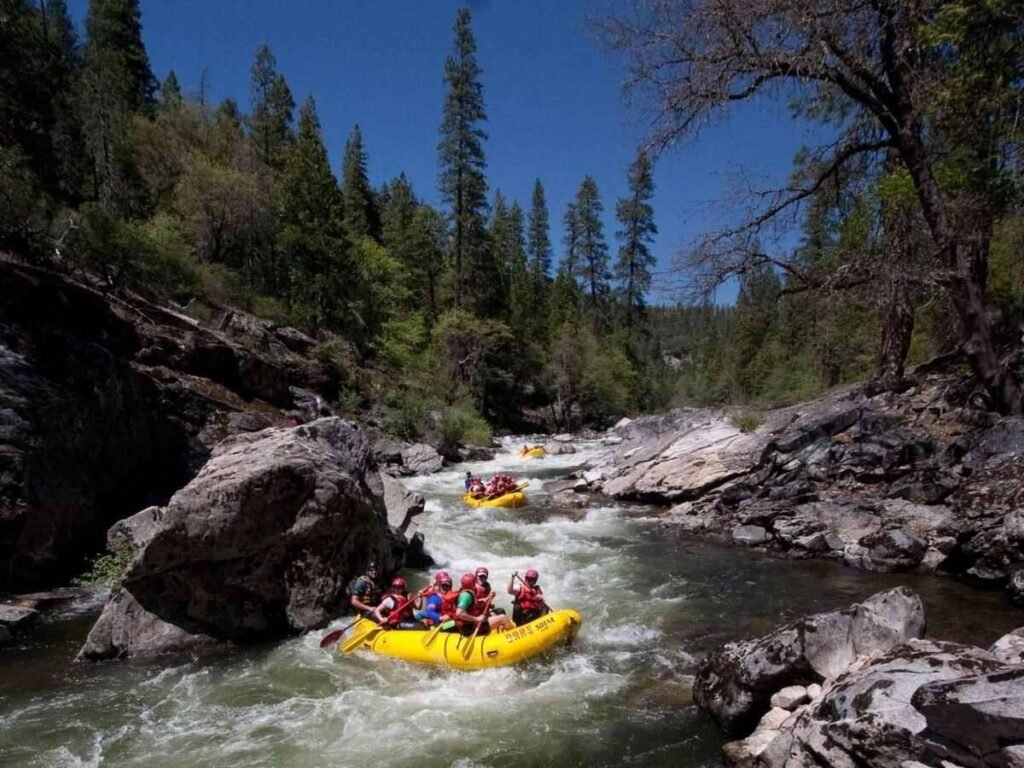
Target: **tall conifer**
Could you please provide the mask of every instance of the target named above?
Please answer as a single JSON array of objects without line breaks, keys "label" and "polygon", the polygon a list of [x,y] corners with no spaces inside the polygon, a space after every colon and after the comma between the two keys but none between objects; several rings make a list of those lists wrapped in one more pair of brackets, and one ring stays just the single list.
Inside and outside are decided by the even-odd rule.
[{"label": "tall conifer", "polygon": [[[444,81],[447,86],[439,144],[440,188],[442,198],[447,206],[450,226],[455,305],[462,306],[465,295],[491,278],[485,229],[487,183],[484,176],[485,162],[483,144],[486,134],[479,125],[486,119],[481,79],[482,71],[476,59],[476,46],[470,25],[470,11],[466,8],[459,8],[454,27],[454,52],[445,60]],[[479,302],[473,299],[471,308],[480,310]]]},{"label": "tall conifer", "polygon": [[628,171],[629,196],[619,199],[616,209],[616,214],[621,228],[616,233],[620,245],[615,272],[622,300],[626,327],[632,329],[645,310],[645,295],[651,285],[651,268],[655,262],[650,247],[657,230],[653,216],[652,200],[654,191],[653,173],[649,157],[642,148]]},{"label": "tall conifer", "polygon": [[343,269],[343,240],[340,228],[340,193],[329,163],[313,98],[309,96],[300,109],[298,132],[284,165],[279,192],[281,229],[277,239],[287,272],[288,295],[297,312],[313,326],[330,325],[336,328],[341,318],[344,292]]},{"label": "tall conifer", "polygon": [[343,179],[344,221],[347,232],[352,237],[357,239],[368,236],[380,238],[380,219],[366,170],[367,159],[362,140],[360,126],[356,124],[345,146],[342,175]]},{"label": "tall conifer", "polygon": [[292,137],[293,110],[295,105],[292,93],[285,79],[276,69],[276,59],[266,44],[262,44],[257,50],[251,72],[251,88],[252,112],[249,123],[260,157],[267,166],[278,167],[284,162],[285,150]]},{"label": "tall conifer", "polygon": [[577,240],[576,276],[580,281],[585,296],[587,309],[592,313],[592,318],[596,320],[601,319],[600,310],[609,290],[608,248],[604,235],[601,217],[603,209],[596,181],[588,175],[584,179],[577,194],[575,205],[575,224]]},{"label": "tall conifer", "polygon": [[97,196],[106,206],[128,213],[137,206],[134,174],[126,141],[129,124],[134,114],[149,112],[154,104],[155,82],[141,35],[141,21],[138,0],[90,0],[86,26],[86,41],[83,67],[81,100],[87,148],[93,161],[93,172]]}]

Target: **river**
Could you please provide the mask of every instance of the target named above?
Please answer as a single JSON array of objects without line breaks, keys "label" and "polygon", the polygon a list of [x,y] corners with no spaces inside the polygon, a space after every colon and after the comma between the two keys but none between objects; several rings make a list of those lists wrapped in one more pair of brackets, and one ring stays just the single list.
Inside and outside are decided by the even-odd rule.
[{"label": "river", "polygon": [[[0,766],[197,766],[459,766],[713,766],[719,766],[722,737],[691,703],[691,685],[697,659],[726,640],[764,633],[786,618],[848,604],[881,589],[907,583],[925,598],[930,636],[986,645],[1024,620],[1001,593],[981,593],[951,579],[861,573],[832,562],[788,561],[680,537],[663,528],[652,508],[607,503],[570,514],[546,506],[543,481],[565,475],[602,449],[588,443],[575,455],[525,461],[515,455],[516,440],[509,440],[495,459],[407,481],[429,499],[420,525],[433,558],[456,576],[481,564],[488,566],[500,596],[512,571],[536,567],[550,605],[579,609],[585,622],[574,647],[518,667],[463,673],[418,667],[366,654],[342,657],[318,650],[320,633],[207,658],[140,664],[72,664],[96,610],[49,617],[43,626],[0,654]],[[504,470],[530,482],[530,506],[520,510],[467,510],[456,494],[466,468],[485,475]],[[413,588],[428,580],[427,572],[409,572]]]}]

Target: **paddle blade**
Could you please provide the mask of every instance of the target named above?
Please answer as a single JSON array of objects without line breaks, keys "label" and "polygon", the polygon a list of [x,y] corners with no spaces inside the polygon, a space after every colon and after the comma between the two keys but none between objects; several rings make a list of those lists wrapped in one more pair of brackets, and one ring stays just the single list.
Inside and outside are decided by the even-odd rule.
[{"label": "paddle blade", "polygon": [[440,632],[443,625],[439,624],[430,630],[424,637],[421,644],[425,647],[428,647],[433,641],[438,633]]},{"label": "paddle blade", "polygon": [[341,628],[331,632],[324,636],[320,643],[320,648],[325,649],[340,640],[344,633],[345,628]]},{"label": "paddle blade", "polygon": [[378,625],[363,633],[356,635],[341,646],[341,652],[346,655],[363,645],[363,643],[375,637],[383,628]]}]

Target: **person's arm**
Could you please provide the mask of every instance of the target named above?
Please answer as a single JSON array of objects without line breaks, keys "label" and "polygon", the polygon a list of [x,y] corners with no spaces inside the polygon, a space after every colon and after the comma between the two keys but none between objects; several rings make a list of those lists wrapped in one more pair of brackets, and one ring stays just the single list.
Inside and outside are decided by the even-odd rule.
[{"label": "person's arm", "polygon": [[378,606],[375,607],[372,611],[374,617],[378,623],[382,623],[386,620],[382,612],[385,608],[390,611],[396,607],[392,598],[389,596],[383,599]]},{"label": "person's arm", "polygon": [[515,580],[518,574],[517,570],[510,577],[508,584],[507,590],[508,594],[515,596],[517,593],[515,587]]},{"label": "person's arm", "polygon": [[468,609],[473,605],[474,599],[469,593],[461,593],[456,604],[455,618],[461,621],[479,624],[486,618],[484,615],[476,616],[468,613]]},{"label": "person's arm", "polygon": [[364,612],[372,612],[374,607],[363,602],[363,596],[367,593],[368,587],[364,580],[360,580],[355,586],[353,593],[350,599],[350,604],[359,611]]}]

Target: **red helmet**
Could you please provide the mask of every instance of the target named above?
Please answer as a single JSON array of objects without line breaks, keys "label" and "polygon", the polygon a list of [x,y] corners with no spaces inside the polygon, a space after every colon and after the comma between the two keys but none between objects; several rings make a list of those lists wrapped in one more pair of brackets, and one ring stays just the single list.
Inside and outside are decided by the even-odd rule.
[{"label": "red helmet", "polygon": [[392,589],[400,591],[405,591],[407,587],[407,583],[405,579],[399,576],[394,578],[391,583]]},{"label": "red helmet", "polygon": [[525,574],[525,580],[530,583],[536,582],[539,577],[538,571],[534,569],[528,569]]},{"label": "red helmet", "polygon": [[439,571],[435,576],[434,580],[435,584],[446,583],[452,583],[452,579],[450,575],[447,571]]},{"label": "red helmet", "polygon": [[489,570],[485,567],[481,566],[476,569],[475,574],[478,577],[482,576],[486,579],[489,575]]},{"label": "red helmet", "polygon": [[470,573],[466,573],[462,575],[460,582],[462,589],[469,589],[473,588],[476,584],[477,580],[474,574]]}]

